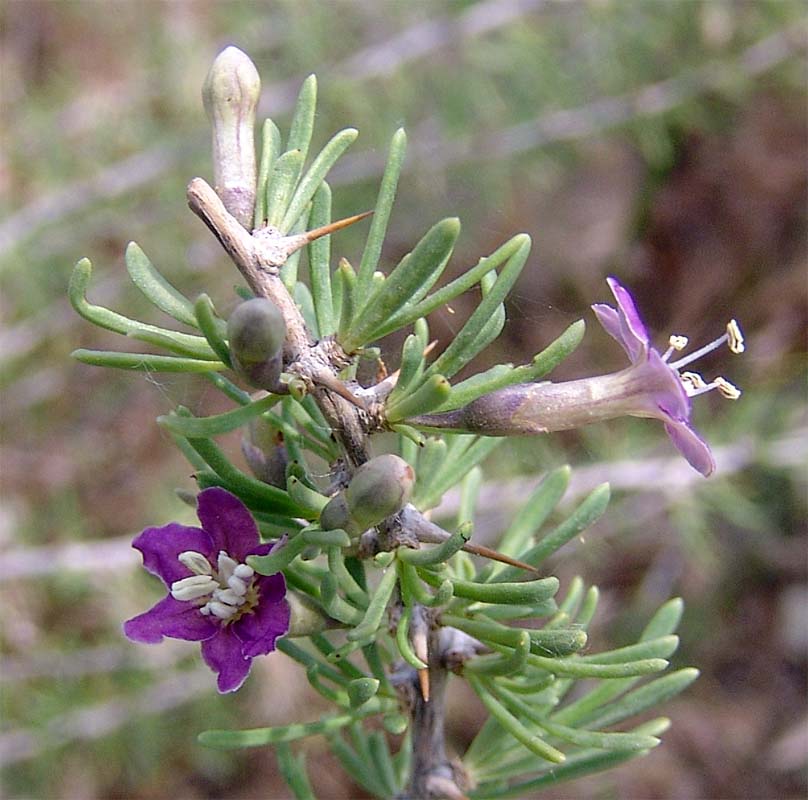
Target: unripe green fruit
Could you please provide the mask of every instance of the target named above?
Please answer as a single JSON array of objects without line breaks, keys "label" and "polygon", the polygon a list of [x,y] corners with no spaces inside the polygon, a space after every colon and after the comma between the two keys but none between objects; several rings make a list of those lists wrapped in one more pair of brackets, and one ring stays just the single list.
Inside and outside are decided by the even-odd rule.
[{"label": "unripe green fruit", "polygon": [[246,366],[263,363],[277,356],[282,348],[286,333],[286,327],[281,313],[272,301],[265,298],[254,298],[240,304],[232,313],[228,321],[227,330],[231,354],[241,365]]},{"label": "unripe green fruit", "polygon": [[320,527],[324,530],[344,530],[350,534],[362,532],[356,530],[354,525],[349,516],[345,497],[343,492],[340,492],[331,498],[321,512],[319,520]]},{"label": "unripe green fruit", "polygon": [[357,470],[345,491],[345,500],[350,518],[361,531],[379,523],[404,507],[411,497],[415,481],[415,475],[411,466],[399,456],[388,454],[371,459]]}]

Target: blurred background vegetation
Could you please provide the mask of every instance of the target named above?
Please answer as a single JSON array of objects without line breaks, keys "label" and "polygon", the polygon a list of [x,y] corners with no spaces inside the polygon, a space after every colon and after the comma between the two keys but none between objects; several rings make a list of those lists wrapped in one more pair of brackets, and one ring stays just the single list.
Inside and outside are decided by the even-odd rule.
[{"label": "blurred background vegetation", "polygon": [[[577,0],[278,2],[49,2],[13,0],[2,5],[0,198],[2,509],[0,520],[2,630],[0,759],[6,796],[17,798],[286,798],[271,752],[217,753],[195,745],[198,730],[315,719],[322,710],[283,655],[263,660],[239,696],[218,697],[194,647],[176,641],[151,649],[123,641],[119,623],[157,599],[157,585],[142,574],[128,540],[144,526],[188,517],[172,488],[193,488],[190,469],[152,420],[180,401],[202,414],[225,409],[205,384],[193,379],[103,371],[69,361],[74,347],[119,348],[121,343],[77,318],[65,299],[72,264],[86,254],[96,266],[91,298],[135,316],[151,312],[124,276],[123,249],[132,238],[189,297],[205,289],[225,312],[234,305],[236,274],[216,243],[185,205],[184,186],[196,174],[210,179],[208,133],[198,91],[214,55],[231,42],[251,54],[265,80],[261,111],[283,126],[303,77],[316,71],[320,84],[319,143],[346,124],[360,128],[361,138],[332,174],[336,217],[371,208],[390,136],[398,125],[408,128],[410,147],[383,261],[389,266],[438,218],[458,214],[465,226],[452,267],[458,272],[520,230],[534,237],[533,255],[509,304],[509,323],[480,366],[527,359],[580,315],[591,325],[584,343],[556,374],[568,378],[621,368],[622,355],[592,321],[588,304],[609,299],[603,278],[613,273],[631,287],[660,343],[673,331],[704,342],[737,316],[749,338],[746,358],[710,357],[704,371],[724,374],[746,391],[735,405],[709,395],[696,403],[695,422],[717,449],[719,474],[705,482],[676,457],[657,424],[626,420],[502,449],[487,467],[500,514],[548,469],[566,461],[578,467],[569,499],[602,479],[613,481],[615,500],[585,543],[570,544],[552,566],[565,582],[578,573],[605,593],[592,648],[627,643],[659,602],[678,593],[688,602],[677,666],[696,665],[703,678],[664,710],[675,722],[663,745],[643,760],[543,795],[552,798],[782,798],[804,796],[808,755],[808,718],[805,705],[808,598],[805,453],[806,207],[806,6],[798,0]],[[341,779],[316,739],[306,743],[319,797],[362,797]],[[479,721],[479,709],[459,690],[451,737],[461,752]],[[430,320],[443,344],[475,301],[471,298]],[[356,258],[365,232],[350,229],[334,241],[334,255]],[[498,518],[489,512],[478,524],[495,534]]]}]

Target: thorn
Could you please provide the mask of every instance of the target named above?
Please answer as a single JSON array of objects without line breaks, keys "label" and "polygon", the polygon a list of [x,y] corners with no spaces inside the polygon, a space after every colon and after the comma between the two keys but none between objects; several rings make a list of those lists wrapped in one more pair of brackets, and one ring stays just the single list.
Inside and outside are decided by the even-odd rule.
[{"label": "thorn", "polygon": [[486,547],[478,545],[466,544],[462,549],[467,552],[477,555],[528,571],[535,574],[541,574],[540,570],[526,563]]},{"label": "thorn", "polygon": [[339,220],[301,234],[307,242],[311,242],[349,226],[375,213],[371,210]]},{"label": "thorn", "polygon": [[428,669],[418,670],[418,676],[421,693],[425,703],[429,702],[430,696],[429,671]]},{"label": "thorn", "polygon": [[423,353],[424,358],[438,345],[438,340],[434,339],[424,348]]},{"label": "thorn", "polygon": [[312,380],[337,394],[345,399],[361,410],[367,410],[367,406],[362,399],[357,397],[339,380],[326,373],[319,374],[312,376]]}]

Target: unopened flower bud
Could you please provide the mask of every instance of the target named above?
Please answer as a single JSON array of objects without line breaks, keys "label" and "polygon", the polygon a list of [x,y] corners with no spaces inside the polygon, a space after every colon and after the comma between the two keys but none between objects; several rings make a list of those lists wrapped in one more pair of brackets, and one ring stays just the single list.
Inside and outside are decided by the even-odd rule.
[{"label": "unopened flower bud", "polygon": [[354,475],[345,491],[345,498],[350,518],[361,531],[379,523],[404,507],[411,497],[415,481],[415,475],[411,466],[400,457],[392,454],[386,454],[372,459],[360,467]]},{"label": "unopened flower bud", "polygon": [[256,109],[261,90],[260,78],[254,64],[247,55],[236,47],[228,46],[216,57],[203,85],[202,94],[204,106],[212,125],[213,159],[215,189],[229,212],[248,230],[252,229],[256,192],[257,175],[254,136]]},{"label": "unopened flower bud", "polygon": [[282,348],[286,332],[286,327],[280,311],[270,300],[263,298],[254,298],[239,305],[229,317],[227,329],[231,356],[237,370],[254,386],[272,391],[276,389],[282,366]]},{"label": "unopened flower bud", "polygon": [[257,478],[265,483],[286,490],[286,471],[289,459],[282,434],[262,418],[258,417],[251,419],[241,443],[242,452],[250,469]]},{"label": "unopened flower bud", "polygon": [[362,532],[355,530],[355,526],[350,518],[344,493],[340,492],[331,498],[321,512],[319,520],[320,527],[324,530],[346,530],[349,534]]}]

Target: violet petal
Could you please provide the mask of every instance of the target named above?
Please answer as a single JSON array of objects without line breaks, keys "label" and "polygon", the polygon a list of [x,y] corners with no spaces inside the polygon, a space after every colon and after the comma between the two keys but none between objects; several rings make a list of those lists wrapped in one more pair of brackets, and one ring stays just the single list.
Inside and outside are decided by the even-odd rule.
[{"label": "violet petal", "polygon": [[160,528],[147,528],[134,539],[132,546],[142,552],[144,568],[161,578],[168,588],[175,581],[189,576],[194,573],[178,560],[179,553],[190,550],[199,552],[210,560],[214,553],[211,538],[204,530],[183,525],[179,523],[170,523]]},{"label": "violet petal", "polygon": [[665,429],[672,442],[692,467],[706,477],[710,475],[715,469],[715,462],[711,450],[707,444],[685,420],[672,420],[665,424]]},{"label": "violet petal", "polygon": [[246,507],[239,499],[229,492],[219,487],[212,487],[202,491],[198,496],[197,513],[203,528],[210,534],[216,551],[222,550],[238,561],[243,561],[245,557],[259,542],[259,536],[256,524]]},{"label": "violet petal", "polygon": [[216,635],[219,627],[213,620],[201,614],[198,607],[188,601],[179,601],[169,595],[159,602],[149,610],[125,622],[123,627],[125,635],[132,641],[147,643],[160,643],[164,637],[193,641],[207,640]]},{"label": "violet petal", "polygon": [[242,644],[232,630],[232,626],[225,626],[219,629],[218,635],[204,641],[201,648],[203,658],[206,663],[217,675],[217,688],[220,693],[227,693],[237,690],[244,682],[249,673],[251,665],[251,658],[246,658],[242,653]]},{"label": "violet petal", "polygon": [[648,350],[649,337],[645,326],[630,294],[615,278],[611,277],[606,280],[617,302],[623,334],[623,343],[629,352],[632,362],[636,362]]},{"label": "violet petal", "polygon": [[253,613],[244,615],[233,624],[234,633],[242,643],[242,654],[248,657],[253,657],[266,654],[274,650],[276,639],[288,632],[290,621],[290,609],[285,597],[286,586],[282,574],[278,574],[261,578],[257,581],[259,594],[259,602]]}]

